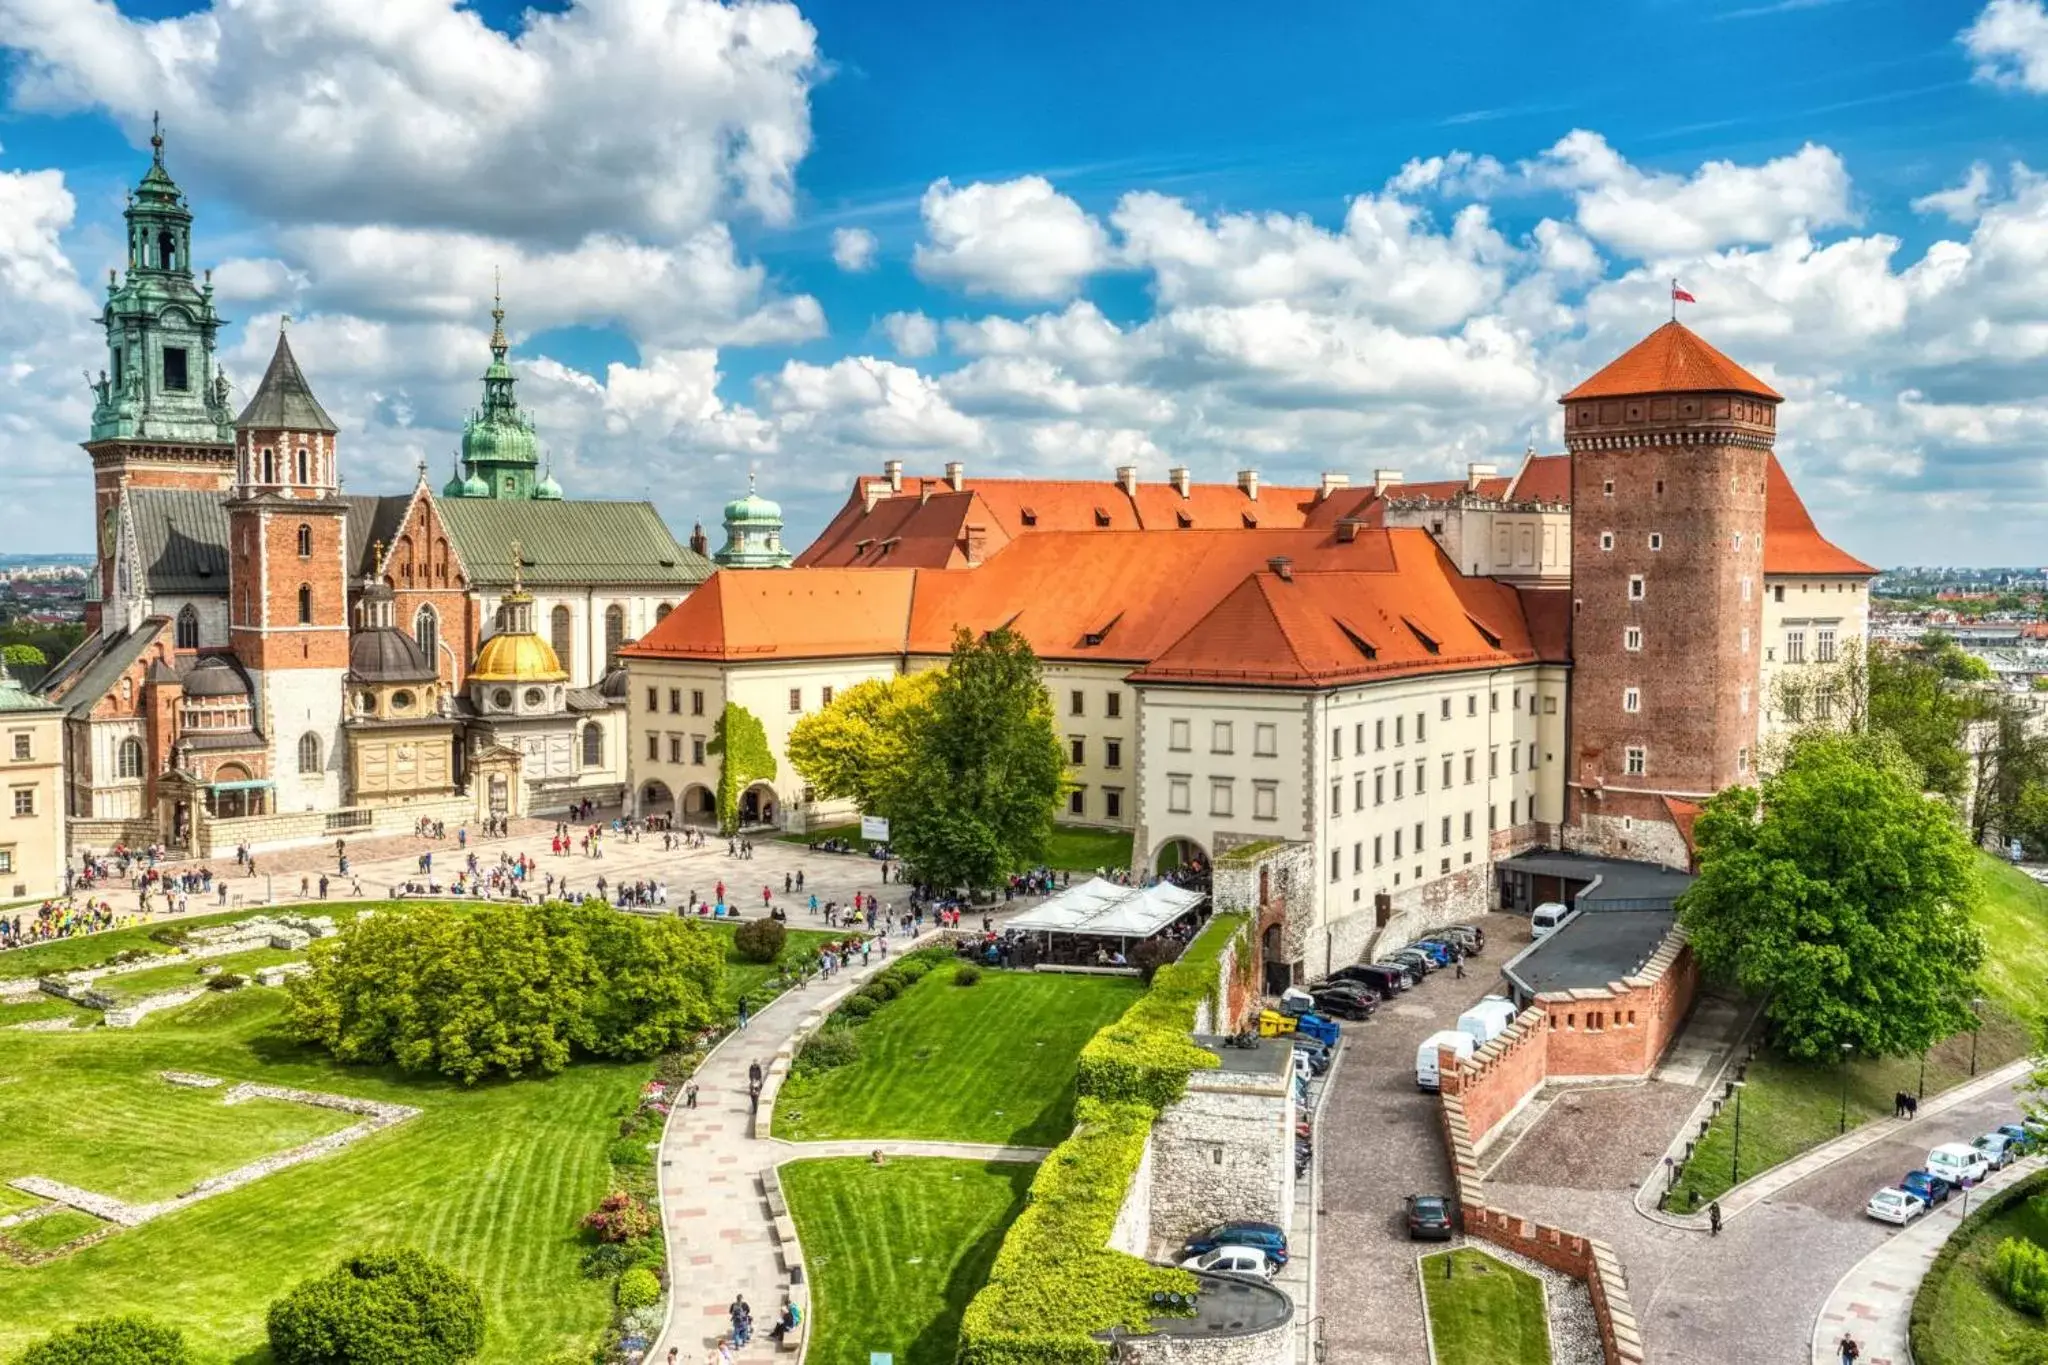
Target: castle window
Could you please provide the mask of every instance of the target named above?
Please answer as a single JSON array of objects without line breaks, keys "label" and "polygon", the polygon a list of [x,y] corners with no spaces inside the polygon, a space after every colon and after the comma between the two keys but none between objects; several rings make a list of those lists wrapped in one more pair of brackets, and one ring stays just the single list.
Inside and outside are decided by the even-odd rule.
[{"label": "castle window", "polygon": [[415,616],[414,625],[414,637],[422,652],[438,665],[438,618],[431,607],[423,605]]},{"label": "castle window", "polygon": [[310,732],[302,735],[298,743],[298,771],[302,774],[318,774],[321,770],[321,747],[319,737],[315,734]]},{"label": "castle window", "polygon": [[301,584],[297,592],[298,620],[299,624],[310,624],[313,620],[313,602],[312,591],[309,584]]},{"label": "castle window", "polygon": [[545,693],[540,688],[528,688],[524,694],[524,704],[530,708],[537,709],[545,705],[546,699]]},{"label": "castle window", "polygon": [[302,447],[295,453],[295,481],[302,485],[310,483],[310,468],[308,451]]},{"label": "castle window", "polygon": [[1784,662],[1797,664],[1805,662],[1805,631],[1798,629],[1787,629],[1784,638]]},{"label": "castle window", "polygon": [[180,649],[197,649],[199,644],[199,620],[195,608],[188,604],[181,609],[176,619],[175,645]]},{"label": "castle window", "polygon": [[1629,601],[1640,601],[1644,599],[1646,590],[1645,581],[1643,575],[1633,575],[1629,578],[1628,591]]},{"label": "castle window", "polygon": [[1640,711],[1640,690],[1635,687],[1624,688],[1623,699],[1623,708],[1625,712],[1635,713]]},{"label": "castle window", "polygon": [[117,751],[117,777],[123,779],[139,779],[142,775],[143,751],[141,743],[133,738],[126,738],[120,744]]},{"label": "castle window", "polygon": [[391,694],[391,707],[394,712],[403,712],[408,710],[414,705],[415,695],[409,690],[401,689]]},{"label": "castle window", "polygon": [[310,525],[302,524],[297,528],[297,552],[300,558],[311,558],[313,551],[313,540]]},{"label": "castle window", "polygon": [[1630,626],[1625,628],[1624,635],[1624,649],[1630,651],[1641,651],[1643,640],[1642,629],[1637,626]]},{"label": "castle window", "polygon": [[655,612],[655,620],[657,624],[664,620],[673,610],[673,604],[664,602],[658,605]]},{"label": "castle window", "polygon": [[558,659],[565,669],[570,669],[573,651],[572,618],[570,610],[566,605],[557,605],[550,611],[550,643]]},{"label": "castle window", "polygon": [[1663,543],[1663,539],[1661,533],[1653,533],[1648,534],[1648,547],[1652,552],[1661,551]]},{"label": "castle window", "polygon": [[1785,588],[1783,584],[1778,584],[1773,586],[1774,601],[1781,603],[1785,600]]},{"label": "castle window", "polygon": [[1749,750],[1746,746],[1738,749],[1736,767],[1738,773],[1747,773],[1749,766]]},{"label": "castle window", "polygon": [[624,612],[622,607],[615,604],[607,608],[605,618],[605,653],[607,670],[616,666],[618,651],[623,641],[624,631]]},{"label": "castle window", "polygon": [[1599,537],[1599,549],[1604,552],[1611,551],[1614,547],[1614,536],[1612,532],[1602,531]]},{"label": "castle window", "polygon": [[1827,663],[1834,662],[1837,656],[1836,631],[1834,627],[1821,627],[1816,630],[1816,658],[1818,662]]},{"label": "castle window", "polygon": [[582,732],[582,763],[585,768],[597,768],[603,766],[603,733],[601,728],[595,721],[586,723]]},{"label": "castle window", "polygon": [[188,351],[184,348],[166,347],[163,351],[163,379],[165,390],[173,392],[183,392],[189,389]]},{"label": "castle window", "polygon": [[276,483],[276,474],[275,455],[273,450],[269,448],[264,448],[261,453],[261,482],[267,484]]},{"label": "castle window", "polygon": [[168,229],[158,233],[157,250],[159,268],[169,271],[176,269],[177,255],[174,236]]},{"label": "castle window", "polygon": [[1603,487],[1603,496],[1612,497],[1615,493],[1615,483],[1613,479],[1604,480]]},{"label": "castle window", "polygon": [[1625,749],[1625,770],[1627,775],[1636,776],[1645,775],[1647,765],[1646,750],[1639,746],[1630,746]]}]

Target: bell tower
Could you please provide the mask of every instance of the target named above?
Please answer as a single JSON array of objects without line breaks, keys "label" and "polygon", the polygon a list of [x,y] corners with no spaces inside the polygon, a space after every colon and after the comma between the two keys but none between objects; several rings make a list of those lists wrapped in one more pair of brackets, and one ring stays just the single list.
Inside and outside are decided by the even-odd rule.
[{"label": "bell tower", "polygon": [[278,811],[336,808],[341,799],[340,706],[349,659],[346,503],[340,495],[335,426],[312,393],[281,328],[273,355],[257,391],[236,421],[234,433],[234,485],[225,505],[229,523],[229,620],[232,649],[254,682],[259,724],[270,746]]},{"label": "bell tower", "polygon": [[1781,396],[1674,319],[1562,398],[1572,473],[1572,642],[1567,841],[1591,852],[1685,865],[1690,861],[1673,806],[1699,803],[1731,784],[1753,782],[1758,726],[1766,481]]},{"label": "bell tower", "polygon": [[152,162],[130,195],[126,211],[125,269],[110,272],[101,319],[107,346],[107,365],[87,381],[93,400],[90,435],[84,446],[93,461],[101,602],[113,598],[112,557],[116,507],[123,487],[227,491],[233,474],[233,420],[226,379],[217,366],[214,346],[222,320],[214,310],[210,274],[195,282],[191,261],[193,212],[166,167],[161,125],[152,128]]}]

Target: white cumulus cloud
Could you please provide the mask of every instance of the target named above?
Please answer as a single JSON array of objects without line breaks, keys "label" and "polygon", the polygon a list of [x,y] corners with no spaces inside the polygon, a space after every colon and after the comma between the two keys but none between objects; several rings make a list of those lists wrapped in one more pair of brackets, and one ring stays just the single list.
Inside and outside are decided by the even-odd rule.
[{"label": "white cumulus cloud", "polygon": [[956,188],[944,178],[929,186],[920,204],[927,240],[917,247],[912,261],[920,277],[967,291],[1023,300],[1056,300],[1072,295],[1084,279],[1109,264],[1109,238],[1100,223],[1038,175],[997,183],[976,182]]},{"label": "white cumulus cloud", "polygon": [[1973,60],[1977,79],[2036,93],[2048,93],[2048,7],[2039,0],[1991,0],[1959,38]]},{"label": "white cumulus cloud", "polygon": [[874,267],[879,242],[872,231],[857,227],[841,227],[834,230],[831,239],[831,252],[833,261],[838,268],[849,273],[861,273]]}]

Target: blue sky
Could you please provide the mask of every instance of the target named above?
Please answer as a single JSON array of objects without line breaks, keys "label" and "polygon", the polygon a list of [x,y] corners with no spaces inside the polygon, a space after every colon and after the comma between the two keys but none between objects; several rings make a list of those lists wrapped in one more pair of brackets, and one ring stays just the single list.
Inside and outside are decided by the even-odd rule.
[{"label": "blue sky", "polygon": [[1788,393],[1783,457],[1832,536],[1874,562],[2028,562],[2048,487],[2039,456],[2048,420],[2048,195],[2027,168],[2048,165],[2048,19],[2040,0],[1389,5],[815,3],[798,6],[661,0],[670,24],[636,30],[611,0],[520,8],[420,0],[238,7],[0,0],[0,314],[0,347],[17,382],[0,403],[21,494],[0,510],[0,545],[25,551],[86,548],[90,535],[79,369],[103,363],[87,317],[117,242],[121,192],[140,170],[149,108],[166,107],[173,170],[200,212],[198,256],[220,266],[230,374],[251,377],[284,310],[303,364],[342,423],[354,488],[402,488],[419,459],[443,473],[480,367],[490,269],[502,265],[526,396],[573,495],[655,497],[673,522],[708,521],[755,467],[801,543],[880,460],[1098,478],[1129,461],[1151,480],[1182,461],[1209,479],[1249,465],[1286,480],[1391,465],[1418,477],[1556,442],[1555,393],[1661,321],[1668,273],[1701,295],[1686,320]]}]

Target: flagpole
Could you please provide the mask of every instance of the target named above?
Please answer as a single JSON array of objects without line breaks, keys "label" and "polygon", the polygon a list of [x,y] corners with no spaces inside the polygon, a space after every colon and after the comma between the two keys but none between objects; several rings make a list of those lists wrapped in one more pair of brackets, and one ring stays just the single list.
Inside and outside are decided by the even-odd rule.
[{"label": "flagpole", "polygon": [[1671,321],[1676,322],[1676,312],[1678,285],[1678,280],[1674,277],[1670,280],[1671,296],[1670,304],[1671,310]]}]

